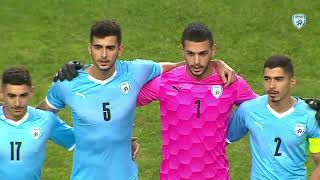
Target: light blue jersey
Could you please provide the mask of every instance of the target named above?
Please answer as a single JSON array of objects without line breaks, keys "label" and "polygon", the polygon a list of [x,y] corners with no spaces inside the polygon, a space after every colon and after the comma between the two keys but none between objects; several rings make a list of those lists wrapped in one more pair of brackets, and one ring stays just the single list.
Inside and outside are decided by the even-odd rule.
[{"label": "light blue jersey", "polygon": [[308,138],[320,138],[320,131],[315,116],[315,112],[308,107],[302,100],[298,99],[297,103],[290,109],[284,113],[280,114],[273,110],[268,104],[268,96],[262,96],[255,99],[242,103],[237,110],[230,122],[228,130],[228,140],[232,142],[238,140],[245,135],[249,130],[250,134],[250,145],[252,157],[251,180],[306,180],[306,171],[305,164],[308,151]]},{"label": "light blue jersey", "polygon": [[137,60],[139,61],[116,61],[116,71],[111,77],[103,81],[95,79],[83,70],[79,70],[79,76],[71,81],[56,82],[49,90],[47,98],[47,104],[56,109],[63,109],[65,105],[69,106],[72,112],[73,123],[75,132],[76,145],[73,162],[73,170],[71,179],[82,180],[129,180],[137,178],[137,168],[135,163],[132,159],[131,141],[132,129],[135,116],[136,102],[137,95],[144,84],[148,81],[161,74],[162,70],[160,64],[149,61]]},{"label": "light blue jersey", "polygon": [[23,119],[16,122],[5,118],[3,111],[3,106],[0,106],[0,179],[7,180],[39,180],[41,177],[41,171],[45,158],[45,154],[46,144],[49,138],[55,143],[71,150],[74,145],[74,137],[72,128],[61,121],[57,116],[52,113],[36,109],[32,107],[28,107],[27,112]]}]

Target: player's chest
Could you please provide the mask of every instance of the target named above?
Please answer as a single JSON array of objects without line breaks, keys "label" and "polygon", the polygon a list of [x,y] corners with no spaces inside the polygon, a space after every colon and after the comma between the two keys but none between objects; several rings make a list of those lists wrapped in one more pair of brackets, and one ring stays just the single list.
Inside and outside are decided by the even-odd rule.
[{"label": "player's chest", "polygon": [[40,155],[39,153],[44,152],[45,148],[45,143],[47,142],[48,138],[49,131],[46,130],[46,127],[34,125],[35,126],[23,127],[17,127],[7,126],[5,130],[0,132],[0,155],[1,157],[13,162],[31,158]]},{"label": "player's chest", "polygon": [[258,138],[266,142],[271,141],[268,143],[274,143],[280,141],[288,146],[296,146],[305,142],[307,136],[307,132],[306,125],[303,121],[298,121],[294,119],[290,118],[285,118],[281,119],[273,117],[267,116],[270,118],[265,118],[258,115],[257,116],[251,119],[249,125],[248,123],[248,127],[253,135],[253,136]]},{"label": "player's chest", "polygon": [[162,84],[160,87],[159,96],[160,94],[160,102],[166,102],[165,104],[169,108],[173,107],[177,105],[188,106],[204,107],[210,109],[214,109],[218,108],[221,110],[225,109],[226,110],[231,108],[234,102],[234,97],[237,93],[228,89],[224,89],[222,85],[208,84],[193,84],[189,83],[171,82],[172,83]]},{"label": "player's chest", "polygon": [[75,104],[81,104],[84,106],[90,104],[95,101],[122,101],[122,100],[126,101],[135,99],[140,89],[139,85],[134,81],[126,78],[121,78],[123,79],[113,81],[105,84],[99,84],[94,82],[80,83],[72,88],[71,92],[69,92],[67,97],[66,98],[66,104],[70,105]]},{"label": "player's chest", "polygon": [[136,99],[138,93],[140,89],[139,85],[134,81],[125,79],[113,83],[102,85],[98,85],[86,87],[81,87],[74,89],[70,96],[66,99],[66,104],[70,106],[72,112],[77,117],[75,118],[82,121],[78,123],[91,124],[96,124],[108,122],[112,120],[118,119],[122,119],[124,115],[131,113],[135,109]]}]

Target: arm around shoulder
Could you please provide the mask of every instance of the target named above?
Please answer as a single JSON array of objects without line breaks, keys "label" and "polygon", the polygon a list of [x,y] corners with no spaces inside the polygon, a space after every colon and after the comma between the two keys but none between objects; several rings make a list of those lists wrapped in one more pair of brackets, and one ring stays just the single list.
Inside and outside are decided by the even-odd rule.
[{"label": "arm around shoulder", "polygon": [[59,110],[55,109],[48,105],[47,101],[45,100],[47,99],[43,99],[36,107],[38,109],[49,111],[54,112],[52,113],[57,113],[58,111]]},{"label": "arm around shoulder", "polygon": [[162,66],[162,70],[163,74],[165,72],[167,72],[175,68],[186,64],[185,61],[181,61],[176,63],[168,62],[160,62],[161,68]]},{"label": "arm around shoulder", "polygon": [[53,114],[52,113],[53,125],[52,130],[50,136],[50,140],[59,145],[70,151],[75,147],[75,143],[74,130],[71,126],[67,125],[64,121],[57,116]]},{"label": "arm around shoulder", "polygon": [[159,99],[159,95],[160,87],[161,76],[159,76],[149,82],[143,86],[139,93],[138,97],[137,98],[137,106],[143,106],[148,104]]}]

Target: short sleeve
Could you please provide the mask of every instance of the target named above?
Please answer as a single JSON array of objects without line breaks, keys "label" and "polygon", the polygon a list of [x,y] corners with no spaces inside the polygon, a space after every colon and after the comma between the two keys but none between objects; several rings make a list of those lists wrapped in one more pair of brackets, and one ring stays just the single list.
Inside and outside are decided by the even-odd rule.
[{"label": "short sleeve", "polygon": [[160,64],[149,60],[133,60],[135,61],[130,61],[130,66],[134,72],[135,77],[141,84],[142,85],[146,84],[149,81],[160,75],[162,72],[162,68]]},{"label": "short sleeve", "polygon": [[58,81],[54,83],[53,83],[49,90],[46,98],[46,102],[51,108],[59,110],[65,107],[65,102],[66,92],[67,94],[66,89],[63,85],[62,82]]},{"label": "short sleeve", "polygon": [[235,104],[238,105],[247,100],[253,99],[258,96],[257,95],[250,87],[247,83],[242,77],[238,76],[237,75],[237,79],[235,83],[237,91],[237,98],[236,96]]},{"label": "short sleeve", "polygon": [[320,151],[320,130],[319,125],[314,115],[315,115],[315,112],[312,110],[308,111],[310,112],[307,112],[308,117],[309,117],[307,121],[307,134],[309,145],[309,151],[312,153],[319,153]]},{"label": "short sleeve", "polygon": [[159,94],[160,84],[161,76],[159,76],[145,84],[141,90],[140,91],[137,100],[137,106],[142,106],[147,104],[153,101],[155,101],[159,99]]},{"label": "short sleeve", "polygon": [[247,103],[242,103],[237,109],[232,116],[229,122],[227,136],[227,141],[230,142],[238,141],[239,140],[247,134],[248,130],[247,126],[246,125],[247,110],[246,109],[250,106],[247,106]]},{"label": "short sleeve", "polygon": [[73,149],[75,145],[75,141],[73,128],[69,126],[64,122],[57,116],[53,114],[52,113],[53,127],[49,138],[56,144],[60,145],[69,150],[71,150]]},{"label": "short sleeve", "polygon": [[320,130],[319,125],[314,115],[316,113],[308,113],[309,119],[308,117],[307,124],[307,134],[308,138],[320,138]]}]

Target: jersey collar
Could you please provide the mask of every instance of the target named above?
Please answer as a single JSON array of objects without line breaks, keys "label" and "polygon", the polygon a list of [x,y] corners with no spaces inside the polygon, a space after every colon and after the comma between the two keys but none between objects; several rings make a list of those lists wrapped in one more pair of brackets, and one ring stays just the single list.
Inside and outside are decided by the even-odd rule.
[{"label": "jersey collar", "polygon": [[88,79],[91,81],[101,85],[104,85],[113,80],[117,73],[116,69],[115,71],[112,76],[111,76],[108,78],[104,80],[99,80],[95,78],[89,74],[88,75]]},{"label": "jersey collar", "polygon": [[293,112],[294,112],[295,108],[294,110],[295,105],[297,105],[299,103],[299,99],[298,98],[295,104],[294,103],[293,106],[291,108],[286,111],[282,113],[279,113],[277,112],[273,109],[272,108],[268,103],[267,106],[267,107],[270,112],[275,116],[280,119],[285,117],[289,115]]},{"label": "jersey collar", "polygon": [[1,119],[5,120],[5,121],[11,125],[16,126],[18,126],[23,123],[28,119],[29,115],[29,114],[27,111],[23,118],[17,121],[11,120],[12,119],[7,119],[4,114],[1,115]]}]

